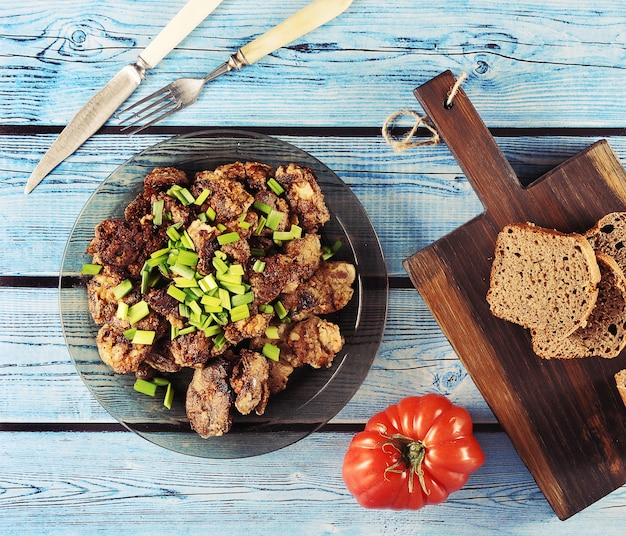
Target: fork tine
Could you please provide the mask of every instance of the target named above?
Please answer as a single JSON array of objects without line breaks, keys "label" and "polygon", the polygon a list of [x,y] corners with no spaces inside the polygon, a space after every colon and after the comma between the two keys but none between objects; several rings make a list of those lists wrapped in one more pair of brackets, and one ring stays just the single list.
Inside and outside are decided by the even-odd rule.
[{"label": "fork tine", "polygon": [[[173,114],[177,111],[183,107],[180,103],[171,102],[161,107],[145,117],[144,119],[152,116],[161,111],[165,112],[153,119],[147,123],[143,125],[139,125],[129,132],[128,133],[129,135],[133,135],[140,132]],[[121,129],[122,133],[130,129],[140,121],[139,119],[132,124],[125,127]]]},{"label": "fork tine", "polygon": [[[119,118],[122,115],[128,112],[133,109],[153,100],[161,95],[169,94],[170,86],[165,86],[160,89],[147,96],[127,107],[115,113],[115,117]],[[132,115],[135,115],[140,112],[136,112]],[[158,100],[162,101],[162,98]]]},{"label": "fork tine", "polygon": [[[150,102],[145,106],[136,111],[131,113],[127,118],[121,120],[121,122],[130,121],[135,120],[135,121],[144,119],[158,112],[162,107],[158,106],[164,103],[166,105],[172,102],[172,98],[170,94],[167,94],[152,102]],[[146,114],[149,110],[156,110],[152,112],[147,114]]]},{"label": "fork tine", "polygon": [[[160,120],[160,115],[167,112],[173,108],[174,110],[178,108],[177,102],[168,98],[162,106],[154,107],[150,106],[146,109],[151,109],[149,113],[142,115],[136,115],[134,121],[127,125],[121,128],[121,132],[124,132],[137,125],[142,121],[146,120],[152,117],[157,116],[156,120],[152,120],[151,123]],[[159,101],[162,102],[163,98]]]}]

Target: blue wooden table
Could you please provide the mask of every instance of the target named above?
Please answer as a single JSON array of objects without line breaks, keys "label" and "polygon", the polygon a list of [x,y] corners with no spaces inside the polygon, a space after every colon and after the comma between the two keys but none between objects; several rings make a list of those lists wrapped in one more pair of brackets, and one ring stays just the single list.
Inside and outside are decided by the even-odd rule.
[{"label": "blue wooden table", "polygon": [[[357,0],[341,17],[241,72],[215,82],[193,107],[136,137],[123,136],[113,120],[49,176],[29,197],[22,193],[29,174],[58,133],[87,99],[124,65],[131,62],[183,4],[183,0],[4,0],[0,6],[0,381],[0,534],[246,534],[502,534],[622,534],[626,518],[626,487],[621,488],[564,522],[557,518],[406,275],[401,261],[481,212],[483,208],[444,144],[396,153],[380,134],[387,116],[402,109],[420,111],[412,89],[445,70],[468,74],[464,89],[522,180],[530,181],[600,138],[607,138],[620,159],[626,163],[626,12],[622,0],[568,1],[443,0],[434,2]],[[64,343],[59,317],[57,281],[64,247],[73,224],[92,191],[120,164],[146,147],[177,134],[213,127],[234,127],[266,133],[305,149],[332,169],[352,188],[371,218],[384,249],[390,281],[388,318],[383,342],[365,382],[347,406],[320,431],[281,451],[243,460],[206,460],[168,452],[125,430],[98,405],[77,374]],[[362,510],[341,480],[342,458],[351,439],[371,415],[404,396],[440,392],[470,411],[487,461],[449,501],[414,512]],[[306,4],[306,0],[251,2],[227,0],[149,75],[134,97],[139,98],[182,75],[198,75],[210,71],[246,42]]]}]

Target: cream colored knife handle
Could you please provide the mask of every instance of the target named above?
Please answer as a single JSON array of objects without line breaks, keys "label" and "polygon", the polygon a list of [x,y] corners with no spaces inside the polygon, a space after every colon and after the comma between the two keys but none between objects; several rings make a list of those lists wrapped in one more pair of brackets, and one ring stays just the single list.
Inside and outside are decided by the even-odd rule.
[{"label": "cream colored knife handle", "polygon": [[165,27],[140,54],[140,58],[146,63],[148,68],[153,68],[193,30],[224,0],[189,0],[183,7]]},{"label": "cream colored knife handle", "polygon": [[273,28],[240,49],[248,65],[254,63],[260,59],[331,20],[346,10],[354,0],[316,0],[311,3]]}]

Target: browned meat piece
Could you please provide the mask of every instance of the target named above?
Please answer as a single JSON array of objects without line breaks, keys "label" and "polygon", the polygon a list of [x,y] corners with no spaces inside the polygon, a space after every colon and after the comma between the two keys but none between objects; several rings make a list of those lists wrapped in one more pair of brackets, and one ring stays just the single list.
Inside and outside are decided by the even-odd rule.
[{"label": "browned meat piece", "polygon": [[318,235],[312,234],[307,234],[303,238],[293,240],[287,243],[284,248],[284,254],[293,260],[293,270],[291,279],[282,290],[283,293],[293,292],[301,282],[309,279],[318,270],[322,253],[320,239]]},{"label": "browned meat piece", "polygon": [[179,308],[179,302],[167,293],[167,288],[162,288],[160,289],[150,289],[147,294],[144,295],[144,299],[153,310],[167,319],[170,324],[178,328],[183,328],[184,324],[184,318],[180,315]]},{"label": "browned meat piece", "polygon": [[244,181],[246,174],[245,164],[241,162],[235,162],[233,163],[227,164],[219,166],[215,169],[214,173],[221,178],[229,180]]},{"label": "browned meat piece", "polygon": [[275,229],[271,229],[267,227],[263,229],[262,234],[265,235],[271,236],[274,230],[279,231],[288,230],[291,226],[291,224],[298,224],[299,220],[295,214],[291,214],[289,205],[285,199],[279,197],[270,190],[261,190],[255,196],[255,200],[268,206],[272,209],[283,214]]},{"label": "browned meat piece", "polygon": [[303,238],[290,241],[285,247],[285,252],[270,256],[265,258],[266,265],[262,273],[251,272],[249,276],[250,283],[255,295],[255,304],[269,303],[276,299],[280,294],[286,291],[294,291],[302,280],[309,278],[315,271],[319,265],[319,256],[322,252],[318,235],[310,234]]},{"label": "browned meat piece", "polygon": [[240,359],[235,365],[230,379],[230,383],[236,395],[235,406],[241,414],[246,415],[254,411],[258,415],[262,415],[265,411],[270,394],[268,383],[269,373],[269,367],[267,358],[261,354],[243,349],[240,353]]},{"label": "browned meat piece", "polygon": [[268,179],[274,176],[274,171],[272,167],[266,164],[255,162],[247,162],[244,164],[245,170],[246,181],[249,187],[255,190],[261,190],[267,188],[266,184]]},{"label": "browned meat piece", "polygon": [[145,261],[152,252],[162,248],[167,244],[167,236],[164,228],[157,228],[151,225],[142,225],[135,222],[129,222],[120,219],[116,220],[105,220],[96,226],[95,235],[88,248],[87,253],[97,256],[103,264],[126,270],[131,276],[138,277]]},{"label": "browned meat piece", "polygon": [[252,338],[249,343],[249,348],[252,350],[261,350],[265,343],[269,343],[280,348],[280,361],[286,363],[292,367],[292,369],[303,365],[288,344],[288,339],[289,331],[292,329],[293,325],[288,323],[278,323],[276,327],[278,331],[278,339],[271,339],[265,336],[265,334],[259,337]]},{"label": "browned meat piece", "polygon": [[220,248],[217,240],[218,230],[212,226],[199,220],[195,220],[187,229],[188,233],[192,240],[199,257],[197,267],[198,272],[205,275],[213,271],[212,261],[215,251]]},{"label": "browned meat piece", "polygon": [[224,253],[235,263],[244,266],[247,264],[251,256],[250,244],[244,239],[237,240],[238,241],[222,245],[220,249]]},{"label": "browned meat piece", "polygon": [[152,369],[162,373],[174,373],[180,371],[182,367],[174,361],[173,356],[163,348],[157,347],[152,350],[146,357],[143,364],[150,366]]},{"label": "browned meat piece", "polygon": [[115,317],[117,310],[118,302],[113,293],[114,288],[118,285],[123,282],[125,278],[121,274],[105,265],[99,273],[95,275],[87,281],[86,285],[89,310],[94,321],[99,326],[111,321]]},{"label": "browned meat piece", "polygon": [[270,303],[278,297],[287,283],[292,278],[293,263],[292,259],[283,254],[279,254],[265,258],[266,265],[263,271],[259,273],[251,271],[249,275],[249,281],[255,296],[254,304],[258,305]]},{"label": "browned meat piece", "polygon": [[124,374],[137,371],[140,364],[150,352],[152,347],[149,345],[140,345],[132,344],[125,336],[122,330],[108,324],[104,324],[99,331],[96,340],[97,347],[102,361],[112,368],[117,374]]},{"label": "browned meat piece", "polygon": [[287,342],[300,363],[309,365],[315,368],[330,367],[337,352],[339,352],[343,346],[344,340],[337,325],[314,316],[293,325],[288,335]]},{"label": "browned meat piece", "polygon": [[190,181],[184,171],[171,167],[166,167],[164,168],[156,168],[144,178],[144,190],[147,198],[151,197],[158,192],[166,192],[172,185],[189,186]]},{"label": "browned meat piece", "polygon": [[255,199],[246,190],[244,185],[237,180],[230,179],[225,176],[209,171],[204,171],[197,174],[195,182],[191,192],[197,197],[205,189],[209,189],[212,193],[201,207],[204,212],[210,206],[216,213],[216,223],[223,223],[236,218],[249,209]]},{"label": "browned meat piece", "polygon": [[125,219],[129,222],[134,222],[138,223],[144,219],[146,215],[151,213],[152,209],[151,203],[149,198],[146,198],[142,191],[125,209],[124,214]]},{"label": "browned meat piece", "polygon": [[356,276],[355,267],[350,263],[338,261],[323,262],[313,276],[309,280],[302,283],[294,292],[281,296],[281,300],[286,309],[290,312],[292,320],[301,320],[309,316],[326,314],[338,311],[344,308],[353,296],[354,290],[352,286]]},{"label": "browned meat piece", "polygon": [[270,394],[275,394],[285,389],[287,385],[289,377],[295,368],[287,361],[280,358],[278,361],[268,360],[269,370],[268,385],[270,390]]},{"label": "browned meat piece", "polygon": [[217,351],[212,340],[204,335],[204,331],[198,330],[191,333],[179,336],[169,342],[165,343],[165,347],[175,362],[182,367],[191,367],[195,368],[200,367],[211,358],[216,356],[224,350]]},{"label": "browned meat piece", "polygon": [[220,436],[230,431],[232,424],[231,408],[234,397],[228,380],[230,369],[228,362],[223,359],[219,358],[213,360],[204,367],[195,370],[186,394],[186,413],[192,429],[204,438]]},{"label": "browned meat piece", "polygon": [[152,206],[155,201],[163,200],[163,213],[168,215],[168,219],[163,218],[163,225],[166,229],[169,225],[180,223],[186,228],[195,220],[195,214],[191,207],[183,205],[180,201],[164,192],[159,192],[150,196],[150,206],[148,215],[140,221],[143,223],[152,223],[153,218],[152,211]]},{"label": "browned meat piece", "polygon": [[308,232],[315,232],[330,219],[330,213],[324,201],[324,196],[313,172],[310,168],[299,166],[294,163],[287,166],[281,166],[277,169],[275,178],[285,189],[285,196],[291,208],[298,216],[301,226]]},{"label": "browned meat piece", "polygon": [[260,314],[252,314],[249,318],[243,319],[233,323],[230,323],[224,327],[224,331],[227,341],[234,345],[246,339],[263,336],[268,326],[273,315],[271,314]]}]

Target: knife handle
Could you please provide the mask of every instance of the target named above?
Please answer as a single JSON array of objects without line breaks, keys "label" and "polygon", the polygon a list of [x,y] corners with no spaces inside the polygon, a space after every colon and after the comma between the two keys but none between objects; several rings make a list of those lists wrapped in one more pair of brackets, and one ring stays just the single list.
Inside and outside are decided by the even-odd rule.
[{"label": "knife handle", "polygon": [[189,0],[183,7],[140,54],[140,58],[147,64],[147,68],[153,68],[213,11],[223,0]]},{"label": "knife handle", "polygon": [[240,49],[245,58],[248,65],[254,63],[260,59],[331,20],[343,12],[352,4],[353,0],[315,0],[259,37],[244,46]]}]

